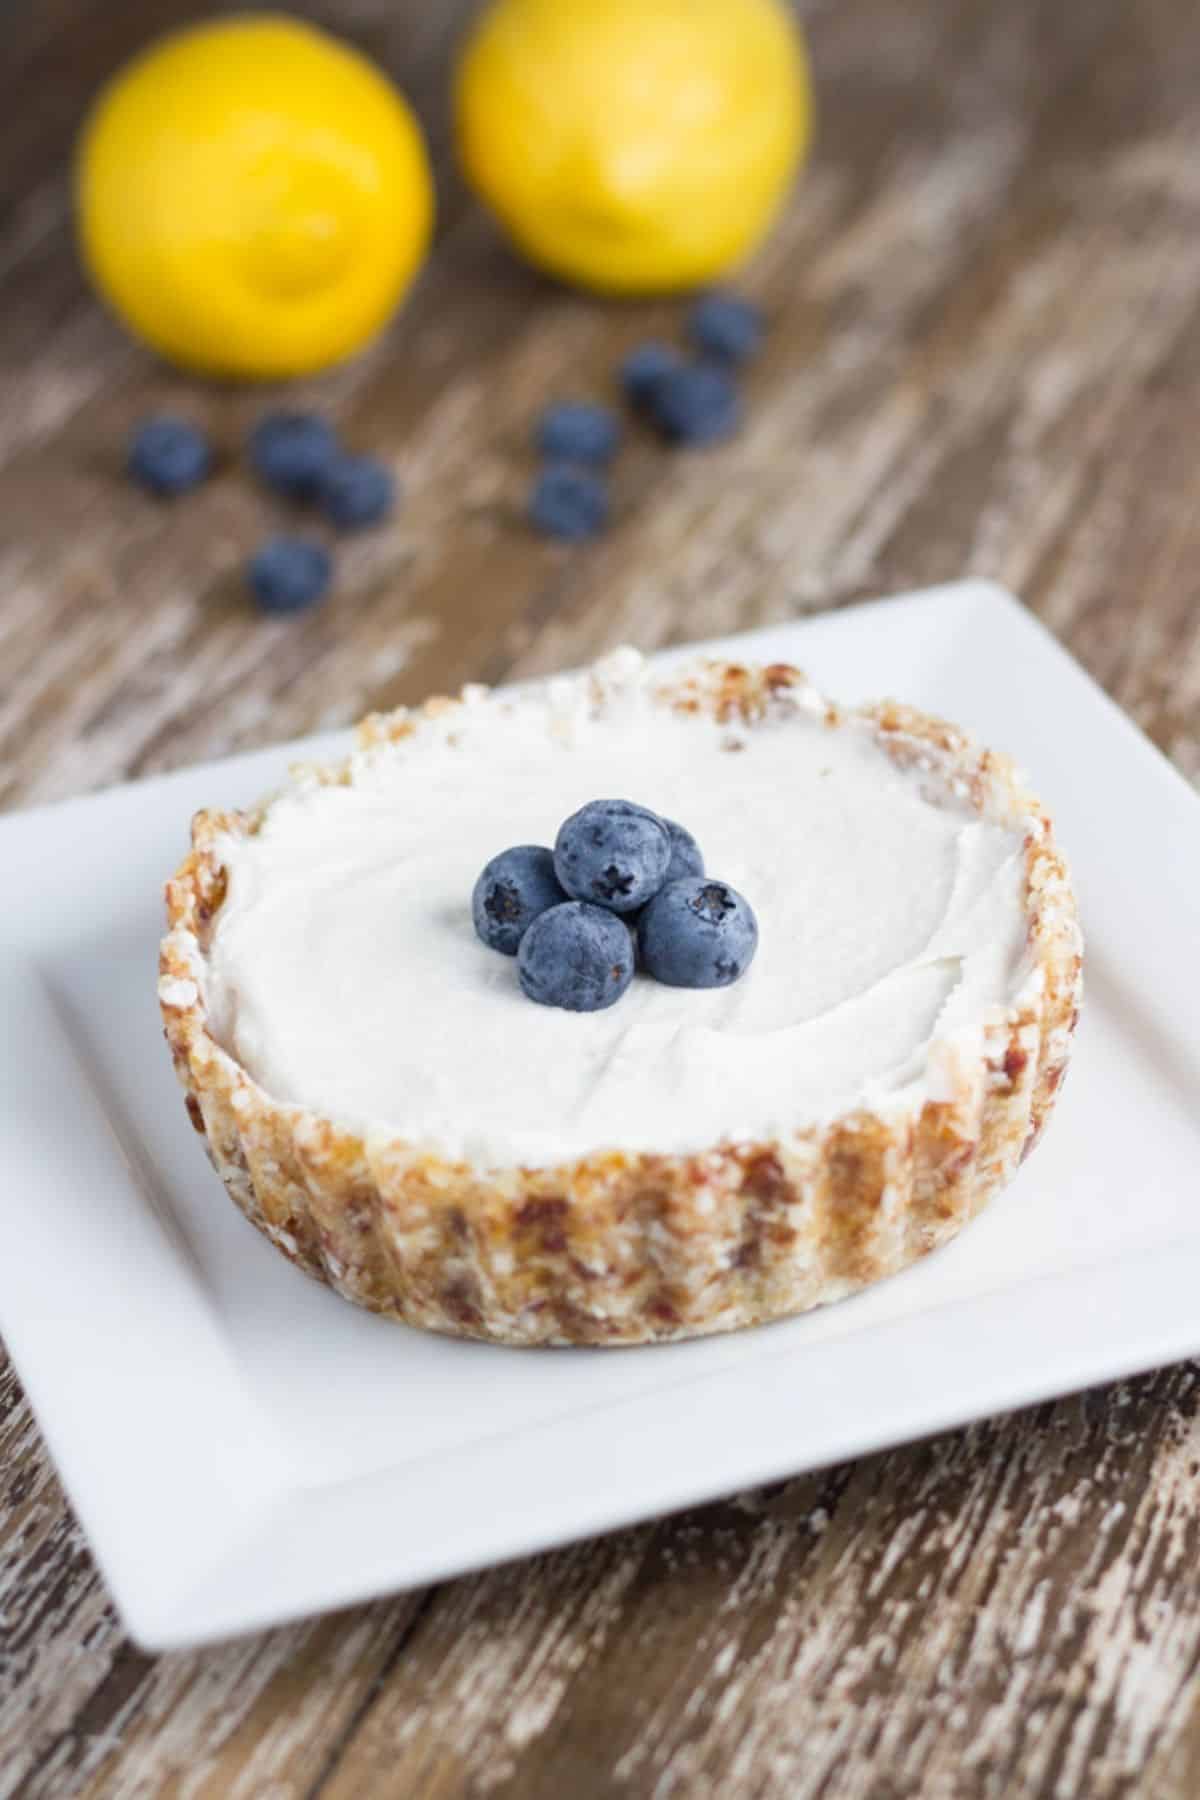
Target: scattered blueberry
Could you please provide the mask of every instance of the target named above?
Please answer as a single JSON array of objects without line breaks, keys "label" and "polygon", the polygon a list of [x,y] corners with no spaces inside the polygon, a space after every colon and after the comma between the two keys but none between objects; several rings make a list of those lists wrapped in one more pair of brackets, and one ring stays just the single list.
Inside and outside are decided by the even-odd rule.
[{"label": "scattered blueberry", "polygon": [[714,291],[701,297],[692,308],[687,319],[687,331],[699,351],[722,362],[739,364],[753,356],[760,344],[763,332],[763,318],[760,308],[738,295]]},{"label": "scattered blueberry", "polygon": [[664,884],[689,876],[702,876],[705,871],[704,858],[694,836],[677,822],[664,817],[662,821],[668,832],[671,848],[671,856],[664,879]]},{"label": "scattered blueberry", "polygon": [[567,898],[556,877],[552,852],[543,846],[523,845],[505,850],[489,861],[476,882],[472,897],[472,912],[476,933],[486,946],[515,957],[522,937],[534,919],[550,908],[563,904]]},{"label": "scattered blueberry", "polygon": [[610,1007],[622,996],[633,978],[635,957],[632,934],[622,920],[608,910],[577,901],[567,901],[540,914],[523,934],[518,951],[518,973],[523,992],[537,1003],[586,1013]]},{"label": "scattered blueberry", "polygon": [[252,465],[265,483],[289,499],[301,502],[312,502],[320,497],[329,473],[341,454],[335,433],[327,421],[317,415],[279,413],[266,416],[254,429],[249,440],[249,454]]},{"label": "scattered blueberry", "polygon": [[183,420],[167,415],[143,421],[136,430],[129,447],[127,465],[130,476],[154,494],[165,497],[179,495],[199,485],[211,472],[213,458],[210,444],[197,428]]},{"label": "scattered blueberry", "polygon": [[337,456],[327,470],[321,484],[321,498],[325,513],[338,529],[353,529],[377,524],[392,511],[396,496],[396,482],[391,470],[383,462],[367,456],[357,456],[343,453]]},{"label": "scattered blueberry", "polygon": [[711,364],[683,365],[664,375],[650,393],[648,405],[651,416],[664,436],[678,445],[703,445],[728,437],[737,429],[741,414],[740,399],[735,382],[726,370]]},{"label": "scattered blueberry", "polygon": [[586,900],[619,913],[631,913],[643,905],[662,886],[671,857],[671,841],[663,821],[647,809],[623,800],[596,800],[585,805],[565,821],[558,832],[554,850],[555,871],[562,886],[576,900]]},{"label": "scattered blueberry", "polygon": [[579,463],[603,465],[612,460],[619,442],[620,428],[618,419],[608,408],[592,403],[572,402],[553,405],[544,412],[538,425],[537,446],[544,457]]},{"label": "scattered blueberry", "polygon": [[323,546],[300,539],[281,536],[268,540],[252,557],[248,566],[248,581],[262,612],[274,615],[290,614],[306,609],[322,597],[332,577],[332,558]]},{"label": "scattered blueberry", "polygon": [[624,359],[619,368],[620,383],[627,398],[635,407],[644,407],[649,404],[657,387],[666,376],[681,366],[681,360],[676,350],[659,342],[647,341],[635,347]]},{"label": "scattered blueberry", "polygon": [[642,964],[648,974],[667,985],[690,988],[715,988],[731,984],[748,968],[758,945],[758,925],[749,903],[729,885],[702,877],[690,877],[665,885],[646,908],[639,922],[639,941]]},{"label": "scattered blueberry", "polygon": [[608,492],[602,480],[596,473],[557,462],[545,468],[537,478],[529,501],[528,514],[533,526],[546,535],[580,541],[595,535],[607,524],[609,512]]}]

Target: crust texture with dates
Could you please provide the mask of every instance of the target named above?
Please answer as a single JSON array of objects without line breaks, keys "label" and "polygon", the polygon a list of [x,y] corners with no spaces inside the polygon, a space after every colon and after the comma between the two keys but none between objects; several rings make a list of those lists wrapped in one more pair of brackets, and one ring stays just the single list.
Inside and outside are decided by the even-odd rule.
[{"label": "crust texture with dates", "polygon": [[[822,700],[792,667],[706,663],[657,687],[657,704],[712,713],[739,729],[800,712],[831,730],[867,728],[890,758],[976,811],[1023,833],[1028,953],[1012,1004],[991,1010],[974,1037],[933,1044],[919,1100],[894,1110],[858,1110],[769,1142],[720,1142],[693,1154],[633,1154],[616,1147],[556,1167],[476,1169],[394,1140],[361,1139],[311,1111],[273,1100],[214,1038],[203,995],[206,952],[226,891],[223,845],[256,829],[266,812],[197,814],[191,852],[167,886],[168,931],[161,948],[159,995],[168,1043],[193,1124],[235,1204],[292,1261],[354,1302],[422,1328],[513,1344],[630,1344],[724,1331],[803,1311],[894,1273],[952,1237],[1009,1179],[1044,1130],[1065,1072],[1081,996],[1082,945],[1074,896],[1048,817],[1008,762],[951,725],[892,702],[848,713]],[[367,749],[410,735],[461,702],[439,699],[421,709],[368,719],[359,732]],[[348,764],[307,774],[330,784],[354,779]],[[595,675],[592,705],[605,705],[603,680]]]}]

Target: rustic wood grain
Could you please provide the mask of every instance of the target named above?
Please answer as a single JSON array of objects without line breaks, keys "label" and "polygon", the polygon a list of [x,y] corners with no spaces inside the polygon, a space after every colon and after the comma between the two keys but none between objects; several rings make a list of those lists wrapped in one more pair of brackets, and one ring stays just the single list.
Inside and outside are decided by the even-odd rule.
[{"label": "rustic wood grain", "polygon": [[[407,493],[396,523],[339,550],[338,593],[325,612],[281,625],[259,622],[241,597],[238,564],[276,515],[231,460],[264,395],[195,387],[132,348],[88,297],[70,250],[66,149],[94,83],[155,28],[207,9],[179,0],[46,0],[9,9],[0,118],[0,804],[46,799],[292,734],[457,682],[558,668],[628,637],[650,647],[974,571],[1013,584],[1192,780],[1200,773],[1200,179],[1200,17],[1191,1],[816,0],[806,6],[823,105],[818,159],[748,281],[774,320],[741,438],[713,454],[673,458],[639,437],[619,464],[617,527],[602,544],[575,551],[534,541],[520,524],[531,417],[551,395],[606,391],[619,350],[648,331],[675,331],[677,307],[600,305],[548,285],[512,262],[446,167],[446,62],[464,7],[367,0],[307,6],[382,57],[416,96],[439,153],[441,214],[437,253],[403,317],[367,357],[299,394],[334,413],[352,439],[394,457]],[[10,1369],[0,1374],[0,1800],[13,1796],[521,1796],[780,1796],[1187,1797],[1200,1792],[1200,1381],[1185,1366],[491,1573],[195,1655],[147,1658],[123,1640]],[[166,404],[205,419],[231,454],[220,477],[183,507],[158,507],[117,480],[122,437],[140,413]]]}]

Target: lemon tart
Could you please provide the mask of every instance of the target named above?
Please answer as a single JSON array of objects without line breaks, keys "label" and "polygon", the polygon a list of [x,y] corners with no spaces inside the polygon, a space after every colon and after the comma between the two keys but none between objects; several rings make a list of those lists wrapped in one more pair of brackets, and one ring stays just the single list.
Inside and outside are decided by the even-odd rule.
[{"label": "lemon tart", "polygon": [[[1011,763],[953,726],[894,702],[843,711],[791,667],[706,662],[665,678],[622,651],[587,673],[516,694],[478,690],[364,722],[356,751],[338,767],[304,767],[254,811],[199,813],[190,855],[169,883],[159,991],[166,1033],[193,1120],[234,1202],[288,1257],[351,1300],[419,1327],[511,1343],[625,1344],[721,1331],[803,1311],[896,1271],[947,1240],[1008,1181],[1045,1126],[1064,1074],[1080,1003],[1082,950],[1075,900],[1048,816]],[[754,963],[734,985],[693,992],[635,976],[618,1006],[584,1014],[529,1003],[510,957],[491,952],[472,930],[472,888],[482,866],[507,844],[550,842],[560,819],[608,792],[687,823],[714,871],[753,899],[760,935]]]}]

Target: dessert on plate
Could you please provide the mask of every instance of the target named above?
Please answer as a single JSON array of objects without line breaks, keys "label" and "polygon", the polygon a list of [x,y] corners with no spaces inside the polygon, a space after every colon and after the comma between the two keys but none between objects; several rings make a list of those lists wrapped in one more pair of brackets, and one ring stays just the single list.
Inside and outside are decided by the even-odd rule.
[{"label": "dessert on plate", "polygon": [[419,1327],[514,1344],[628,1344],[721,1331],[781,1317],[845,1296],[943,1244],[1007,1182],[1044,1130],[1066,1068],[1080,1000],[1082,948],[1075,902],[1049,819],[1012,764],[953,726],[894,702],[845,711],[820,696],[797,668],[707,661],[665,676],[622,651],[583,674],[517,693],[476,690],[363,722],[356,751],[338,767],[303,767],[254,811],[199,813],[190,854],[169,883],[159,988],[166,1033],[192,1120],[236,1205],[292,1260],[351,1300]]}]

